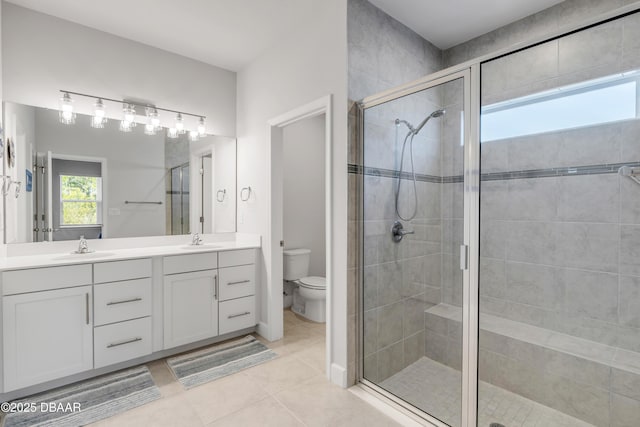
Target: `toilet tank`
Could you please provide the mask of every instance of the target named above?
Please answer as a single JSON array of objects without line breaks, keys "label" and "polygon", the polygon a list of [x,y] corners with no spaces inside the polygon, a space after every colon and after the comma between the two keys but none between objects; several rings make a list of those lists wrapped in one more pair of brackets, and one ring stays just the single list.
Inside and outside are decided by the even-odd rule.
[{"label": "toilet tank", "polygon": [[310,256],[311,250],[309,249],[302,248],[300,249],[292,249],[283,251],[284,266],[283,273],[284,280],[296,280],[308,276]]}]

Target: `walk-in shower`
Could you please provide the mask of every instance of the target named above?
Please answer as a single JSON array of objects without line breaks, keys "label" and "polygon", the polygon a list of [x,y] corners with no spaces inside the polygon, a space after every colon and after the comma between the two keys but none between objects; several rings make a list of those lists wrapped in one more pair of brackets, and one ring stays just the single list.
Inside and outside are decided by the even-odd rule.
[{"label": "walk-in shower", "polygon": [[[361,107],[361,165],[349,169],[360,175],[362,204],[358,214],[360,259],[358,378],[361,384],[439,426],[640,427],[640,188],[637,177],[640,173],[640,90],[640,14],[633,13],[511,53],[498,56],[365,99]],[[402,225],[390,234],[390,224]]]}]

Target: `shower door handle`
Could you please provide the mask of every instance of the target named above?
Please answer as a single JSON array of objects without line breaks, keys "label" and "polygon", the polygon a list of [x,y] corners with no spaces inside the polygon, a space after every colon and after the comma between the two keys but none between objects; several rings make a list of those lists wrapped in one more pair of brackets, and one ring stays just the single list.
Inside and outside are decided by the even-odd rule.
[{"label": "shower door handle", "polygon": [[460,269],[463,271],[467,270],[469,262],[468,261],[469,247],[466,245],[461,245],[460,248]]}]

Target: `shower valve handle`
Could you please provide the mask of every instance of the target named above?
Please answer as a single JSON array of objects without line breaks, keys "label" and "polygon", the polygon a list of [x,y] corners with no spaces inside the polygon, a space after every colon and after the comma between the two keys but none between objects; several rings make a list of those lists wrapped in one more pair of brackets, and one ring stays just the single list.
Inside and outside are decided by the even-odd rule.
[{"label": "shower valve handle", "polygon": [[397,243],[401,241],[405,235],[410,234],[415,234],[415,231],[411,230],[411,231],[404,230],[404,228],[401,222],[399,221],[395,221],[391,229],[393,241]]}]

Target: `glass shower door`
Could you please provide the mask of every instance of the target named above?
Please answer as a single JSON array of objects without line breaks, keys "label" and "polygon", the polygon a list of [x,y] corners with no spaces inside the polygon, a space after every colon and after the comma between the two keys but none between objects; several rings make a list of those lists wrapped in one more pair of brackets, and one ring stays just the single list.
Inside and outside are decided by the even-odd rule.
[{"label": "glass shower door", "polygon": [[461,247],[465,242],[464,164],[465,152],[465,107],[468,103],[467,72],[424,85],[422,90],[364,107],[363,137],[362,286],[362,381],[380,389],[392,399],[399,400],[450,426],[462,425],[463,383],[468,372],[463,367],[463,309],[465,281],[461,263]]}]

